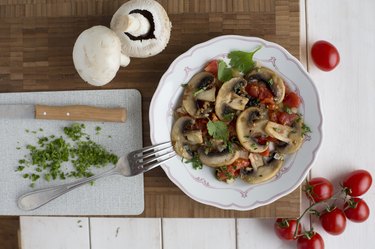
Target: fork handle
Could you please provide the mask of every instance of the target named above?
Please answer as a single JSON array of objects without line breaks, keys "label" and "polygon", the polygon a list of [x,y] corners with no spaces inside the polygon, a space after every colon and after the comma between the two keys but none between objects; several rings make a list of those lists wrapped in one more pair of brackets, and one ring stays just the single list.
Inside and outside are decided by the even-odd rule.
[{"label": "fork handle", "polygon": [[18,207],[23,210],[28,211],[34,210],[42,206],[60,196],[68,192],[89,182],[107,176],[114,175],[120,173],[114,168],[110,170],[97,175],[86,178],[70,183],[53,187],[46,188],[29,192],[19,197],[18,202]]}]

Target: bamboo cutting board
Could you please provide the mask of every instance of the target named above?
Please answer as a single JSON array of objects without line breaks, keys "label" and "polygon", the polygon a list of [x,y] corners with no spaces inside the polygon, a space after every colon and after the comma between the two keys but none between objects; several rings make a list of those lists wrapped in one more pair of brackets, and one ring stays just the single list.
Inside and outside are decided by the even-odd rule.
[{"label": "bamboo cutting board", "polygon": [[[84,89],[138,89],[142,95],[143,137],[145,146],[150,144],[149,134],[148,109],[153,94],[162,75],[174,59],[194,45],[223,34],[233,34],[260,37],[280,44],[298,58],[299,54],[299,0],[292,0],[160,0],[171,20],[173,27],[170,41],[166,49],[159,55],[145,59],[132,59],[129,66],[121,69],[112,83],[100,88],[95,88],[83,82],[75,71],[71,56],[75,40],[83,30],[95,25],[109,26],[111,17],[124,1],[93,0],[0,0],[0,92],[73,90]],[[174,185],[169,180],[160,168],[145,174],[145,210],[142,216],[150,217],[297,217],[300,212],[300,188],[270,205],[243,212],[222,210],[194,202]]]}]

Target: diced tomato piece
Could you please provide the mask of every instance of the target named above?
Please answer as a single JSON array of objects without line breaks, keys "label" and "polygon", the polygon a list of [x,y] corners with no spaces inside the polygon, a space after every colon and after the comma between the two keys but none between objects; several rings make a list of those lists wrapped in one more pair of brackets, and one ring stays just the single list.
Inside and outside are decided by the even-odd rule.
[{"label": "diced tomato piece", "polygon": [[268,157],[270,153],[270,151],[268,147],[264,152],[259,153],[261,156]]},{"label": "diced tomato piece", "polygon": [[258,97],[260,101],[264,100],[265,99],[269,99],[273,98],[273,94],[272,93],[264,84],[260,84],[259,89],[259,95]]},{"label": "diced tomato piece", "polygon": [[248,159],[243,158],[239,158],[231,165],[235,166],[236,170],[238,170],[242,168],[247,167],[250,165],[250,160]]},{"label": "diced tomato piece", "polygon": [[269,120],[273,122],[278,122],[278,116],[276,111],[269,111]]},{"label": "diced tomato piece", "polygon": [[286,95],[283,101],[284,105],[288,106],[290,108],[298,108],[301,102],[301,100],[299,96],[294,92],[290,92],[290,93]]},{"label": "diced tomato piece", "polygon": [[218,62],[217,60],[213,60],[211,61],[205,66],[204,71],[209,72],[213,74],[217,77],[218,69]]},{"label": "diced tomato piece", "polygon": [[248,84],[245,88],[246,91],[251,97],[258,98],[259,94],[259,86],[256,84]]},{"label": "diced tomato piece", "polygon": [[208,119],[204,118],[199,118],[201,119],[196,119],[195,121],[194,128],[197,129],[201,130],[203,133],[207,133],[208,131],[207,132],[207,127]]},{"label": "diced tomato piece", "polygon": [[291,114],[290,114],[286,112],[280,112],[277,114],[278,118],[278,123],[283,124],[281,125],[286,125],[290,126],[293,122],[299,118],[298,114],[293,113]]}]

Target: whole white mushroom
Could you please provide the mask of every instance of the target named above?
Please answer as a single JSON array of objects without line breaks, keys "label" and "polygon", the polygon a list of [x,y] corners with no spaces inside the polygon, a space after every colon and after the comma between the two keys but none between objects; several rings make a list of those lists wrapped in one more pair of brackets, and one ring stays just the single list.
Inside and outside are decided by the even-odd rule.
[{"label": "whole white mushroom", "polygon": [[94,26],[82,32],[77,39],[74,45],[73,52],[73,61],[76,69],[82,79],[92,85],[97,86],[101,86],[110,82],[115,76],[120,66],[127,66],[131,60],[128,56],[121,53],[121,43],[119,37],[110,29],[104,26]]},{"label": "whole white mushroom", "polygon": [[122,46],[122,53],[126,54],[131,57],[142,58],[153,56],[164,50],[169,41],[172,25],[166,12],[162,6],[156,0],[132,0],[123,4],[115,13],[112,18],[110,25],[120,39]]}]

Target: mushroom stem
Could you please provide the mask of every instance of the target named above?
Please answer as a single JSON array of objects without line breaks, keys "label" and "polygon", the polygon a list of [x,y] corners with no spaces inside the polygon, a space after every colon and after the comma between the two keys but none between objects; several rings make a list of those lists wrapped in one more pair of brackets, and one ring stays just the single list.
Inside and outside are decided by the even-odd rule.
[{"label": "mushroom stem", "polygon": [[144,35],[148,33],[150,29],[150,24],[148,20],[142,15],[138,13],[135,13],[127,15],[122,15],[117,18],[114,23],[114,28],[118,30],[123,30],[123,32],[126,32],[136,37]]},{"label": "mushroom stem", "polygon": [[130,63],[130,59],[129,56],[125,55],[126,54],[121,54],[120,57],[120,66],[125,67]]}]

